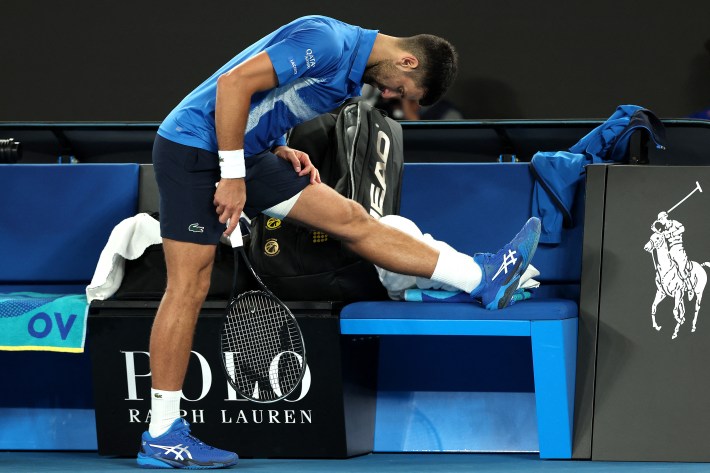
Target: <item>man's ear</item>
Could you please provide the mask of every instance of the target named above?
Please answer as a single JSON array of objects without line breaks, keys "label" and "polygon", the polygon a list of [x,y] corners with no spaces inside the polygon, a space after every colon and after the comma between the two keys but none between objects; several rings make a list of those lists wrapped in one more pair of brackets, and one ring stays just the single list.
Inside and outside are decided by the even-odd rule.
[{"label": "man's ear", "polygon": [[406,54],[399,59],[398,65],[405,69],[415,69],[418,67],[419,63],[418,59],[414,56],[410,54]]}]

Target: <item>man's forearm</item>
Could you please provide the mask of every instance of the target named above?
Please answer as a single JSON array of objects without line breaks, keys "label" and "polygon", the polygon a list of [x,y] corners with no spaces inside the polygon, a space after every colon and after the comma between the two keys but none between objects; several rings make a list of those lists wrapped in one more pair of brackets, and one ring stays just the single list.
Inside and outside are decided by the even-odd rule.
[{"label": "man's forearm", "polygon": [[244,136],[251,97],[249,91],[239,87],[239,81],[225,74],[218,81],[215,114],[215,123],[217,139],[219,150],[239,150],[244,148]]}]

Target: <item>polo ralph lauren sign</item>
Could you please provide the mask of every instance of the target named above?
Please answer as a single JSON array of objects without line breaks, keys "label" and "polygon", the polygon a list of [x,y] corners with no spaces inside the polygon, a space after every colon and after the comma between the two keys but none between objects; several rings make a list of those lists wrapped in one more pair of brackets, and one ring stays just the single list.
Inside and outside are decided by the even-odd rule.
[{"label": "polo ralph lauren sign", "polygon": [[[592,433],[592,460],[666,461],[710,461],[710,412],[707,408],[706,394],[710,388],[710,309],[703,304],[710,265],[710,191],[710,166],[606,166],[591,171],[605,176],[595,181],[603,184],[603,218],[599,220],[601,228],[585,228],[585,235],[598,233],[597,246],[600,263],[598,294],[583,293],[580,305],[584,317],[590,317],[585,298],[598,298],[596,329],[595,373]],[[593,267],[592,238],[586,240],[585,259],[588,268]],[[595,198],[588,178],[587,209]]]},{"label": "polo ralph lauren sign", "polygon": [[[265,405],[252,402],[238,395],[228,383],[222,368],[221,354],[218,345],[224,302],[207,302],[199,319],[181,404],[182,416],[190,423],[195,435],[212,445],[234,451],[243,457],[304,457],[341,458],[371,452],[373,443],[377,340],[340,338],[339,317],[328,308],[318,308],[314,302],[306,311],[292,307],[309,348],[308,366],[303,379],[294,392],[283,400]],[[151,379],[148,340],[156,303],[136,302],[97,301],[92,304],[89,319],[89,341],[93,367],[99,454],[135,456],[138,440],[150,421],[150,393]]]}]

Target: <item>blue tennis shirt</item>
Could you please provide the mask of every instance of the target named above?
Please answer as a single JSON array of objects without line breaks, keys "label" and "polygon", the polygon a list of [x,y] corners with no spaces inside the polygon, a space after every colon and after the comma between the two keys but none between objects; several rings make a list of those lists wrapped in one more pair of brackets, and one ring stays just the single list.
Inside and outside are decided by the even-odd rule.
[{"label": "blue tennis shirt", "polygon": [[270,58],[278,79],[278,86],[271,90],[255,94],[252,98],[246,130],[244,147],[246,157],[285,143],[285,133],[298,124],[336,108],[348,98],[360,95],[364,70],[378,31],[365,29],[322,16],[308,16],[294,20],[253,44],[236,56],[190,93],[168,116],[159,127],[158,134],[174,142],[207,150],[216,153],[218,149],[215,127],[215,110],[217,78],[233,68],[264,50]]}]

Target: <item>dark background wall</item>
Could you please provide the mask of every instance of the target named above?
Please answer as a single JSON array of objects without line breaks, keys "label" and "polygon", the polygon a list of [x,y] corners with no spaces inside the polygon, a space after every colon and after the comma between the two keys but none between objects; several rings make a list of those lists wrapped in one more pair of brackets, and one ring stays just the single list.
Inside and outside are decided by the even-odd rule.
[{"label": "dark background wall", "polygon": [[705,45],[710,39],[710,4],[707,0],[659,1],[596,0],[592,2],[553,0],[534,2],[523,0],[456,1],[450,0],[364,0],[356,2],[274,0],[264,1],[210,0],[197,1],[173,0],[3,0],[0,12],[0,121],[160,121],[184,95],[247,44],[285,22],[305,14],[324,14],[399,37],[426,31],[447,37],[459,48],[462,70],[448,98],[459,106],[467,118],[607,118],[617,104],[632,103],[648,107],[664,118],[682,117],[710,107],[710,55]]}]

